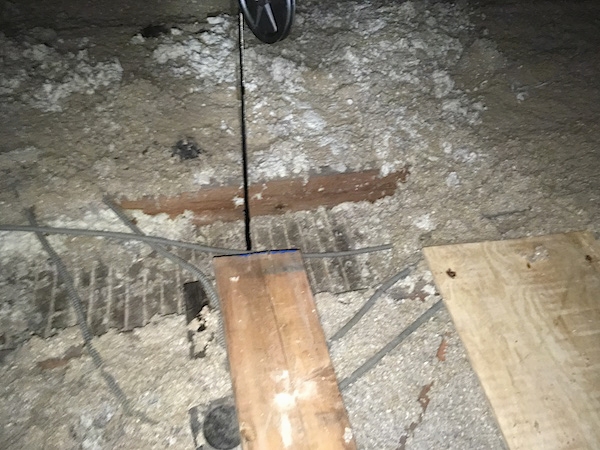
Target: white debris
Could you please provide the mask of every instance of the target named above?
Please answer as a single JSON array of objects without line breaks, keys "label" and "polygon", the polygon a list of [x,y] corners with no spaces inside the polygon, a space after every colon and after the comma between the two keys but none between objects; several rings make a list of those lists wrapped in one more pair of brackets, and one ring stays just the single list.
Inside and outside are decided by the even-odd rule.
[{"label": "white debris", "polygon": [[[343,167],[350,171],[376,166],[384,177],[410,160],[409,154],[425,153],[431,146],[427,136],[445,132],[438,123],[477,126],[484,106],[478,105],[457,87],[451,74],[463,51],[460,34],[472,27],[467,18],[456,6],[442,3],[428,4],[404,2],[400,5],[376,6],[372,4],[350,1],[336,6],[315,4],[303,12],[304,30],[291,45],[276,51],[271,46],[254,46],[245,52],[246,78],[252,81],[248,103],[262,106],[249,108],[252,131],[263,135],[262,144],[253,155],[253,168],[258,163],[260,174],[252,174],[259,180],[291,175],[292,167],[301,168],[291,160],[298,154],[306,155],[306,171],[320,167]],[[315,41],[316,36],[323,40],[321,29],[327,35],[336,30],[335,44],[327,40]],[[290,153],[281,144],[294,143],[294,150]],[[271,99],[266,108],[261,101],[266,98]],[[360,148],[352,146],[360,141]]]},{"label": "white debris", "polygon": [[455,172],[450,172],[446,178],[445,182],[448,187],[456,187],[460,185],[460,180],[457,173]]},{"label": "white debris", "polygon": [[77,93],[90,95],[102,89],[118,86],[122,79],[123,69],[118,59],[114,58],[108,61],[93,61],[84,48],[77,53],[69,52],[64,54],[44,44],[29,44],[27,41],[16,43],[0,34],[0,45],[3,49],[3,56],[0,60],[0,96],[5,97],[4,101],[18,99],[43,112],[61,112],[64,107],[64,101],[73,94]]},{"label": "white debris", "polygon": [[145,38],[140,34],[138,33],[129,40],[130,44],[137,45],[143,44],[145,42]]},{"label": "white debris", "polygon": [[182,41],[175,40],[177,35],[162,37],[162,41],[154,51],[153,56],[156,62],[162,65],[168,65],[172,74],[178,77],[191,76],[201,81],[203,86],[212,86],[225,83],[232,83],[236,81],[236,41],[229,35],[232,27],[232,19],[228,16],[220,16],[208,19],[212,27],[200,35],[198,39],[194,37],[189,37]]},{"label": "white debris", "polygon": [[236,196],[234,197],[233,197],[232,201],[235,207],[239,207],[243,206],[245,202],[243,197]]},{"label": "white debris", "polygon": [[260,180],[278,178],[285,178],[291,175],[302,175],[304,179],[311,167],[311,162],[306,153],[302,152],[293,142],[283,142],[275,144],[268,152],[257,152],[255,156],[254,168],[251,174],[251,178],[253,182],[259,182]]},{"label": "white debris", "polygon": [[435,229],[436,227],[435,221],[432,219],[431,214],[428,213],[419,217],[414,221],[413,220],[413,225],[422,230],[427,231],[431,231]]},{"label": "white debris", "polygon": [[302,119],[303,125],[309,129],[309,130],[313,130],[317,132],[323,131],[326,126],[325,120],[318,114],[314,111],[311,110],[306,112],[302,115]]},{"label": "white debris", "polygon": [[348,443],[352,441],[353,437],[353,433],[351,428],[347,427],[346,427],[344,431],[344,433],[343,438],[345,443]]},{"label": "white debris", "polygon": [[447,72],[438,70],[432,74],[432,78],[434,85],[434,94],[436,98],[441,98],[447,96],[454,88],[454,82],[450,76]]}]

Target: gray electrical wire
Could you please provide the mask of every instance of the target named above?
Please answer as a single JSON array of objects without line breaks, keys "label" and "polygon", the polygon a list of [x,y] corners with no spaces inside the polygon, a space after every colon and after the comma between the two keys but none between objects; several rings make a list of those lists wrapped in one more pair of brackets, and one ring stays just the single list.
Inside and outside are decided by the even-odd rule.
[{"label": "gray electrical wire", "polygon": [[347,323],[341,328],[330,338],[330,343],[340,339],[347,334],[348,331],[357,324],[368,311],[373,307],[375,303],[387,290],[401,279],[407,277],[410,273],[415,264],[411,264],[385,281],[363,305]]},{"label": "gray electrical wire", "polygon": [[[36,235],[45,251],[47,252],[56,268],[60,277],[65,284],[68,296],[72,302],[72,306],[76,314],[78,324],[84,340],[95,364],[98,368],[102,365],[101,359],[91,344],[92,339],[92,335],[86,323],[86,314],[81,300],[74,286],[74,283],[66,267],[58,255],[51,246],[46,238],[43,234],[38,232]],[[23,212],[32,226],[37,226],[37,222],[34,213],[30,208]]]},{"label": "gray electrical wire", "polygon": [[432,317],[439,311],[443,304],[442,300],[439,300],[406,328],[401,333],[365,362],[349,376],[343,379],[339,384],[340,390],[344,390],[373,368],[389,353],[400,344],[423,324]]},{"label": "gray electrical wire", "polygon": [[136,241],[148,243],[153,243],[191,249],[208,253],[212,253],[220,255],[234,255],[248,253],[243,250],[235,250],[209,246],[205,246],[200,244],[191,243],[154,236],[142,235],[138,235],[131,233],[90,229],[84,229],[40,226],[36,227],[5,224],[0,226],[0,231],[23,232],[27,232],[68,235],[75,236],[84,236],[110,238],[125,241]]},{"label": "gray electrical wire", "polygon": [[303,253],[303,257],[306,259],[317,258],[326,258],[343,257],[376,252],[382,251],[389,250],[393,248],[391,244],[383,244],[383,245],[368,247],[357,249],[341,251],[328,252],[312,253]]},{"label": "gray electrical wire", "polygon": [[[75,236],[85,236],[109,238],[124,241],[135,241],[160,244],[181,248],[185,248],[218,255],[237,255],[249,253],[245,250],[241,250],[229,249],[198,244],[169,239],[155,236],[141,235],[112,231],[89,229],[65,228],[63,227],[29,226],[6,224],[0,224],[0,231],[39,233],[56,234]],[[307,259],[316,258],[328,258],[352,256],[388,250],[392,249],[392,244],[384,244],[382,245],[350,250],[335,252],[307,253],[303,253],[303,257]]]},{"label": "gray electrical wire", "polygon": [[[187,270],[197,277],[203,288],[209,300],[209,305],[220,312],[220,300],[217,293],[208,277],[199,269],[195,266],[189,263],[182,258],[170,252],[159,244],[152,243],[148,242],[148,245],[159,254],[177,264],[184,269]],[[105,195],[103,202],[116,214],[123,223],[133,231],[136,235],[143,236],[144,234],[141,229],[134,224],[120,208],[116,205]],[[225,348],[226,344],[224,328],[222,318],[219,314],[219,326],[216,335],[216,341],[221,347]]]},{"label": "gray electrical wire", "polygon": [[[77,291],[74,286],[73,280],[65,265],[49,243],[45,236],[40,232],[36,232],[36,236],[56,267],[57,271],[65,286],[67,293],[77,317],[77,321],[87,350],[91,357],[94,366],[99,370],[109,389],[113,394],[121,405],[126,413],[140,416],[145,421],[152,423],[151,419],[148,419],[142,414],[137,413],[132,409],[128,399],[114,378],[104,370],[104,361],[94,347],[92,343],[92,335],[87,325],[85,309]],[[27,209],[24,213],[32,226],[38,227],[33,210]]]},{"label": "gray electrical wire", "polygon": [[[109,198],[105,197],[103,202],[136,234],[93,230],[47,227],[42,227],[38,225],[32,210],[24,211],[31,226],[7,225],[0,225],[0,231],[32,232],[36,234],[44,249],[48,253],[65,285],[67,292],[77,316],[77,320],[85,343],[94,365],[100,372],[108,386],[127,413],[137,415],[146,422],[154,423],[142,414],[133,411],[127,398],[112,375],[106,372],[103,367],[104,363],[101,357],[92,344],[92,336],[85,319],[85,310],[69,273],[59,257],[48,242],[43,233],[103,237],[144,242],[151,246],[156,252],[197,276],[213,306],[218,309],[220,304],[218,296],[212,285],[204,273],[186,261],[163,248],[160,244],[194,249],[212,253],[231,255],[247,253],[247,252],[200,245],[145,235]],[[442,306],[441,299],[430,308],[397,336],[350,375],[339,383],[340,390],[344,390],[373,368],[389,353],[436,313]],[[329,341],[332,342],[341,338],[371,309],[380,296],[398,281],[408,275],[415,264],[412,264],[384,282],[361,308]],[[347,251],[304,254],[304,258],[333,257],[341,257],[377,251],[389,250],[393,247],[390,244]],[[222,336],[218,340],[223,344]]]},{"label": "gray electrical wire", "polygon": [[[205,274],[195,266],[189,263],[182,258],[170,252],[160,245],[152,242],[146,242],[150,247],[158,253],[196,276],[201,284],[209,300],[211,306],[216,309],[220,310],[220,303],[218,295],[211,282]],[[104,197],[103,201],[119,218],[120,220],[138,236],[144,236],[142,230],[133,223],[118,206],[115,205],[108,197]]]}]

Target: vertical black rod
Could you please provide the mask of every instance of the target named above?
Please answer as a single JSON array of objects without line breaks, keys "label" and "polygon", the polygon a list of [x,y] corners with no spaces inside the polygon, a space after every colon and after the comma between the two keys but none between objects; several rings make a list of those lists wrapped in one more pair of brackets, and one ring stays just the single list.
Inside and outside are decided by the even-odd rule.
[{"label": "vertical black rod", "polygon": [[241,110],[241,133],[242,155],[243,177],[244,205],[245,234],[246,246],[247,251],[252,251],[251,231],[250,226],[249,186],[248,171],[247,145],[246,122],[245,97],[244,74],[244,63],[243,58],[244,40],[243,36],[244,26],[244,19],[241,10],[238,16],[238,36],[239,58],[239,78],[240,84]]}]

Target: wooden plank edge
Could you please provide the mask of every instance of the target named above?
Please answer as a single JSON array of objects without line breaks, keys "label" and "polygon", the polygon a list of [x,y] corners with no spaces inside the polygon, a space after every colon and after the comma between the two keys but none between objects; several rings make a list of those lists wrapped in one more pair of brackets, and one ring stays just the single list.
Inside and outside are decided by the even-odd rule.
[{"label": "wooden plank edge", "polygon": [[[249,189],[250,207],[253,216],[280,215],[289,212],[315,209],[320,206],[332,207],[345,202],[368,201],[372,203],[381,198],[393,195],[399,182],[405,183],[410,172],[409,165],[384,177],[380,176],[379,170],[373,170],[325,175],[318,175],[310,178],[306,181],[300,178],[277,180],[251,185]],[[243,220],[244,215],[242,186],[223,186],[219,187],[202,189],[196,192],[186,192],[173,196],[146,196],[136,199],[121,198],[116,201],[124,210],[140,210],[146,214],[153,215],[165,213],[172,218],[191,210],[194,214],[193,222],[197,225],[204,225],[219,221],[225,222]]]}]

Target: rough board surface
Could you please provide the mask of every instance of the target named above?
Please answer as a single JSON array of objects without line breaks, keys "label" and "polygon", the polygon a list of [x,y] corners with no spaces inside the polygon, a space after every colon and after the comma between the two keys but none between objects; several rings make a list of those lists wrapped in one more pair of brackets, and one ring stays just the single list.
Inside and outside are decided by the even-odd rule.
[{"label": "rough board surface", "polygon": [[581,232],[505,241],[443,246],[426,248],[425,255],[474,367],[486,392],[510,449],[555,449],[600,448],[600,245],[591,234]]},{"label": "rough board surface", "polygon": [[[373,201],[395,194],[398,182],[405,183],[410,172],[408,166],[381,178],[379,170],[319,175],[304,180],[300,178],[289,178],[254,184],[249,187],[250,210],[252,217],[278,215],[291,211],[315,210],[320,207],[330,207],[346,202]],[[234,185],[202,189],[198,191],[179,194],[175,196],[146,196],[138,200],[122,199],[118,202],[125,209],[138,209],[147,214],[154,215],[166,212],[171,218],[190,210],[194,215],[193,221],[198,225],[204,225],[220,221],[229,221],[244,220],[244,189],[237,183]]]},{"label": "rough board surface", "polygon": [[227,345],[243,447],[247,450],[307,449],[316,450],[356,449],[355,442],[338,386],[300,253],[296,251],[277,252],[216,258],[214,264],[225,326]]}]

